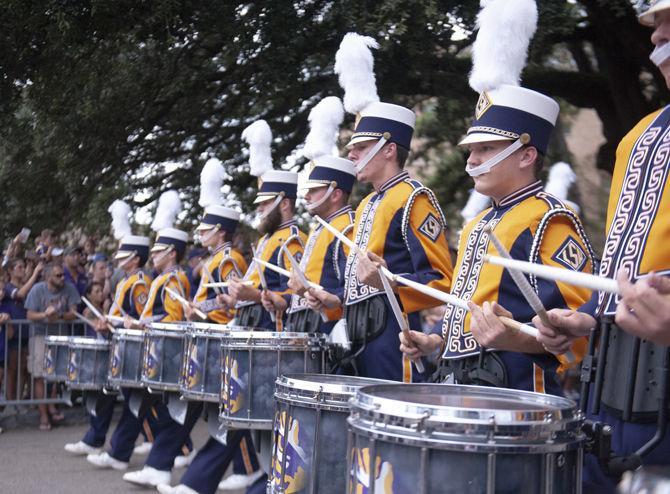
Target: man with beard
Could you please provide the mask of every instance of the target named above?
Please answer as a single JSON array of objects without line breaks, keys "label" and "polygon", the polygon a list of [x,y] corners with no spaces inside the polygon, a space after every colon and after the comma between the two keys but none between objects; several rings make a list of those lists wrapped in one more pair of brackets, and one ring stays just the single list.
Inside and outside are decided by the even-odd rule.
[{"label": "man with beard", "polygon": [[[297,190],[297,173],[283,171],[269,170],[261,176],[261,184],[255,201],[261,220],[258,230],[262,235],[255,249],[256,255],[262,260],[286,269],[290,269],[290,262],[282,249],[288,249],[296,260],[300,260],[306,240],[305,234],[299,230],[294,219]],[[283,314],[279,311],[272,314],[264,309],[262,302],[262,289],[259,271],[263,273],[269,291],[281,296],[287,292],[287,279],[253,262],[242,280],[231,279],[227,295],[219,295],[225,304],[237,307],[236,321],[238,325],[255,328],[263,328],[269,330],[282,330],[283,326],[282,318]],[[241,281],[252,281],[251,286]]]},{"label": "man with beard", "polygon": [[[45,346],[45,338],[50,325],[55,328],[54,322],[61,320],[71,321],[75,318],[76,308],[81,299],[74,285],[65,281],[63,267],[58,264],[47,264],[43,270],[44,281],[36,284],[32,287],[26,298],[25,307],[27,311],[27,318],[32,322],[28,348],[27,366],[34,379],[34,394],[36,399],[43,399],[45,395],[45,385],[43,377],[43,366]],[[50,430],[51,422],[47,409],[47,405],[38,405],[40,419],[39,430]]]}]

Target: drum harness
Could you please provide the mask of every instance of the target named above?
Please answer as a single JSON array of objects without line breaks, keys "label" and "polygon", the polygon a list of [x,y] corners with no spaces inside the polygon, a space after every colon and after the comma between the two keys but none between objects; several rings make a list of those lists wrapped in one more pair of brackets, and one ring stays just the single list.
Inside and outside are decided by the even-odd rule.
[{"label": "drum harness", "polygon": [[[593,454],[607,473],[614,476],[620,476],[623,472],[636,469],[642,465],[643,458],[653,450],[663,439],[667,433],[670,377],[670,348],[644,342],[639,338],[628,335],[632,341],[632,345],[616,344],[626,334],[609,319],[602,319],[599,329],[594,328],[589,338],[588,353],[584,359],[580,375],[581,387],[579,408],[585,412],[590,402],[590,411],[593,416],[599,414],[602,406],[609,412],[619,415],[624,422],[642,422],[649,421],[649,414],[638,410],[653,403],[655,397],[658,403],[656,422],[656,431],[653,437],[633,453],[627,456],[613,456],[611,446],[612,427],[602,422],[586,419],[583,430],[587,437],[586,451]],[[606,382],[605,375],[608,363],[626,368],[627,376],[624,381]],[[638,363],[642,363],[650,377],[644,379],[645,387],[637,386],[638,393],[642,392],[642,399],[636,401],[636,384],[639,372]],[[618,395],[618,391],[622,391],[621,408],[608,406],[606,399],[611,399]],[[589,401],[592,384],[593,396]],[[603,401],[604,389],[607,394]],[[651,359],[652,355],[657,355],[656,359]]]}]

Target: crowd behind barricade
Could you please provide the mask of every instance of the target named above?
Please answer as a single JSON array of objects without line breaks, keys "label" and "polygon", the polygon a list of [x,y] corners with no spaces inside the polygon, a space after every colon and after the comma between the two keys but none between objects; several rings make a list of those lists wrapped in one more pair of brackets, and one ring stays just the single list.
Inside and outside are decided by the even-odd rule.
[{"label": "crowd behind barricade", "polygon": [[[124,275],[99,248],[96,238],[90,236],[61,243],[60,238],[74,238],[71,234],[57,235],[48,228],[31,240],[29,229],[25,229],[10,241],[4,251],[0,268],[0,405],[5,405],[0,416],[27,411],[29,406],[38,405],[40,430],[49,430],[52,425],[62,422],[64,417],[58,406],[60,400],[58,385],[46,384],[42,376],[44,353],[44,337],[48,334],[78,335],[95,337],[96,333],[90,326],[82,322],[81,316],[89,320],[96,318],[80,299],[84,296],[103,313],[107,313],[112,305],[115,286]],[[204,253],[201,249],[193,249],[188,256],[188,271],[190,279],[198,271]]]}]

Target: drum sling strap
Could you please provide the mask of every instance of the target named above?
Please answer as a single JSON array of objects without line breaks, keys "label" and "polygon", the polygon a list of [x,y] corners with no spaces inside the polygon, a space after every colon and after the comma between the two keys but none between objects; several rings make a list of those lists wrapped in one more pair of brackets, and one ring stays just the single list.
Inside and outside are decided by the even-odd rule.
[{"label": "drum sling strap", "polygon": [[261,304],[254,304],[241,307],[237,311],[236,319],[239,326],[250,327],[259,327],[262,319],[264,310],[265,310]]},{"label": "drum sling strap", "polygon": [[610,475],[619,476],[625,471],[634,470],[642,465],[642,458],[655,448],[664,438],[667,432],[670,383],[670,348],[650,343],[626,333],[609,320],[602,320],[599,338],[596,331],[592,332],[589,342],[589,354],[584,360],[581,373],[582,389],[580,408],[585,410],[589,402],[589,396],[592,388],[591,413],[598,416],[601,406],[608,413],[624,421],[634,423],[657,423],[656,434],[635,452],[627,457],[616,457],[611,454],[611,428],[606,424],[587,420],[583,429],[588,437],[587,450],[597,456],[602,466]]},{"label": "drum sling strap", "polygon": [[320,314],[317,312],[309,309],[305,309],[287,314],[285,327],[287,332],[314,333],[318,332],[321,324]]},{"label": "drum sling strap", "polygon": [[472,356],[459,359],[440,359],[437,370],[431,379],[433,382],[442,383],[452,374],[455,383],[467,385],[478,385],[498,387],[508,387],[508,381],[506,368],[504,363],[497,353],[493,351],[488,352],[481,348],[479,355]]}]

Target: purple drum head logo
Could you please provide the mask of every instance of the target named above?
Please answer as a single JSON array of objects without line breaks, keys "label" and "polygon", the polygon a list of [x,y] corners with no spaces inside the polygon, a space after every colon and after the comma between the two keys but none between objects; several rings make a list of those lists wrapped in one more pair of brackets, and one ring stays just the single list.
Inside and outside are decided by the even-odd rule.
[{"label": "purple drum head logo", "polygon": [[[352,448],[352,463],[350,471],[350,486],[349,491],[358,494],[369,494],[372,490],[370,484],[370,461],[369,448],[357,449],[359,448]],[[393,489],[393,466],[387,461],[382,462],[381,457],[377,455],[375,459],[374,484],[374,492],[382,494],[396,494]]]},{"label": "purple drum head logo", "polygon": [[[276,456],[272,460],[273,464],[272,467],[273,477],[272,482],[279,492],[290,493],[296,493],[301,491],[304,487],[306,483],[306,474],[308,455],[300,445],[300,429],[298,420],[294,418],[290,419],[289,432],[285,437],[285,429],[287,418],[286,411],[282,411],[280,418],[274,422],[279,425],[275,429],[277,444]],[[283,474],[284,478],[282,484],[282,465],[285,461],[286,466]],[[286,438],[286,446],[283,445]]]},{"label": "purple drum head logo", "polygon": [[187,388],[190,389],[194,388],[195,386],[199,384],[202,378],[202,369],[198,359],[198,347],[194,342],[190,347],[188,354],[187,366],[185,379]]},{"label": "purple drum head logo", "polygon": [[244,403],[244,397],[242,392],[243,388],[243,384],[239,377],[238,364],[237,360],[231,357],[226,356],[224,363],[226,370],[224,374],[224,380],[222,388],[222,394],[223,402],[229,414],[233,414],[241,410]]},{"label": "purple drum head logo", "polygon": [[112,377],[119,377],[121,370],[120,364],[121,366],[121,352],[120,345],[115,345],[112,356],[111,365],[111,373]]},{"label": "purple drum head logo", "polygon": [[70,354],[67,373],[68,373],[68,379],[72,381],[76,380],[78,375],[78,366],[76,354],[73,350]]},{"label": "purple drum head logo", "polygon": [[158,346],[155,340],[151,340],[149,343],[147,353],[147,358],[145,361],[145,374],[147,378],[151,379],[156,377],[158,372]]}]

